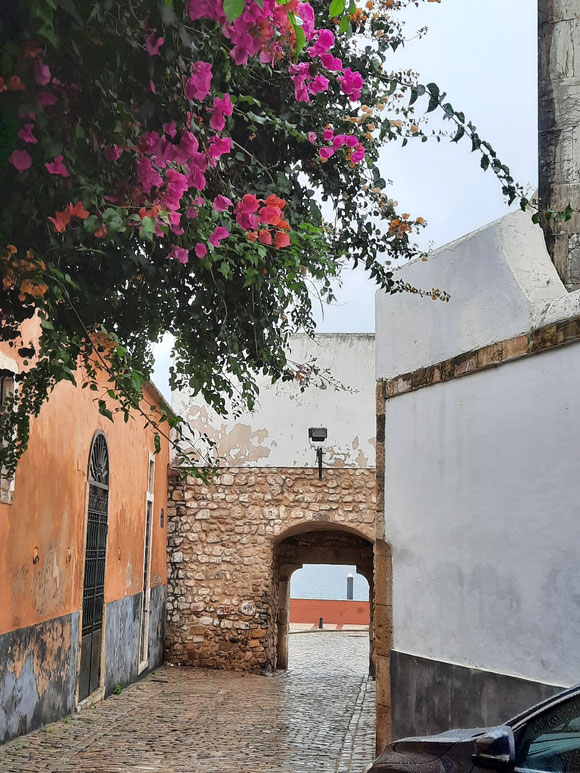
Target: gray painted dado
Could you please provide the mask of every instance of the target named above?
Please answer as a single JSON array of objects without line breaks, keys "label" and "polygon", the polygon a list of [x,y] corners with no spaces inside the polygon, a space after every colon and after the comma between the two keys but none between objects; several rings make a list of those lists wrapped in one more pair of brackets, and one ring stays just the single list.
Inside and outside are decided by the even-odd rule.
[{"label": "gray painted dado", "polygon": [[0,636],[0,743],[70,714],[74,710],[76,701],[78,644],[79,638],[79,614],[75,612],[46,622],[9,632]]},{"label": "gray painted dado", "polygon": [[105,672],[104,683],[106,696],[111,694],[116,684],[124,686],[137,679],[139,662],[139,643],[141,592],[106,604],[105,664]]},{"label": "gray painted dado", "polygon": [[[75,710],[77,697],[79,634],[79,613],[75,612],[55,619],[0,635],[0,743],[66,716]],[[117,683],[124,686],[138,679],[141,593],[106,604],[105,675],[105,694],[110,694]],[[149,645],[148,667],[141,676],[163,663],[164,650],[166,586],[158,586],[151,589],[151,604],[148,635]]]},{"label": "gray painted dado", "polygon": [[[139,655],[140,615],[142,594],[138,593],[106,604],[105,668],[105,694],[110,696],[116,684],[125,686],[136,680],[139,675]],[[149,640],[149,652],[148,667],[142,674],[161,664],[163,660],[163,651],[165,616],[165,586],[158,586],[151,589],[151,605],[148,636]]]},{"label": "gray painted dado", "polygon": [[151,588],[150,605],[149,636],[149,670],[163,664],[164,656],[165,626],[166,618],[166,585],[162,585]]},{"label": "gray painted dado", "polygon": [[510,676],[489,672],[392,651],[391,658],[393,739],[419,735],[433,734],[460,727],[486,727],[503,723],[528,707],[559,692],[563,688]]}]

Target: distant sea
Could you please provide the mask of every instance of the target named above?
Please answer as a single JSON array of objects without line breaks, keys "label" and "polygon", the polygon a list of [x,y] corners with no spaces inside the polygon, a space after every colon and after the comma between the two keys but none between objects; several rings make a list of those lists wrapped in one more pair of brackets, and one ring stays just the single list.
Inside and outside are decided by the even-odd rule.
[{"label": "distant sea", "polygon": [[354,576],[354,600],[361,601],[369,601],[369,588],[367,580],[361,575],[356,573],[356,566],[316,565],[305,565],[302,569],[295,571],[291,578],[290,594],[292,598],[322,599],[339,600],[346,599],[347,585],[347,575],[351,572]]}]

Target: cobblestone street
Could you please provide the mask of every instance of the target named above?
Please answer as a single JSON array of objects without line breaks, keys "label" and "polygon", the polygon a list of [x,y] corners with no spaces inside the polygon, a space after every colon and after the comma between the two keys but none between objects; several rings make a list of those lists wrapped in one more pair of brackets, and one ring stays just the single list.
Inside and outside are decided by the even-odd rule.
[{"label": "cobblestone street", "polygon": [[290,637],[289,670],[270,677],[194,669],[163,667],[141,682],[95,706],[0,747],[0,772],[5,773],[107,773],[147,771],[182,773],[360,773],[374,755],[374,683],[368,680],[368,634],[364,632],[293,633]]}]

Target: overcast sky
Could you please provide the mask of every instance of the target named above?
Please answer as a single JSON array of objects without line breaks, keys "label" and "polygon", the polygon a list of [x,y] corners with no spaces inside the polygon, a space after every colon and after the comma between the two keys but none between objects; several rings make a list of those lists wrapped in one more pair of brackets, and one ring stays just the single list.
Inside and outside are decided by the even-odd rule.
[{"label": "overcast sky", "polygon": [[[392,69],[412,68],[419,73],[422,83],[436,82],[456,109],[462,111],[477,127],[481,137],[489,140],[518,183],[537,185],[537,0],[441,0],[441,3],[424,3],[405,12],[409,38],[421,26],[429,26],[428,35],[420,40],[412,40],[392,58]],[[469,140],[456,144],[444,142],[411,143],[404,148],[392,144],[385,149],[382,164],[383,178],[394,181],[386,193],[400,203],[401,209],[429,221],[421,246],[441,246],[499,217],[508,210],[499,184],[491,172],[481,172],[478,154],[471,154]],[[374,285],[361,271],[345,273],[338,305],[316,312],[320,332],[374,332]],[[154,380],[166,394],[170,344],[167,340],[156,348],[157,364]]]}]

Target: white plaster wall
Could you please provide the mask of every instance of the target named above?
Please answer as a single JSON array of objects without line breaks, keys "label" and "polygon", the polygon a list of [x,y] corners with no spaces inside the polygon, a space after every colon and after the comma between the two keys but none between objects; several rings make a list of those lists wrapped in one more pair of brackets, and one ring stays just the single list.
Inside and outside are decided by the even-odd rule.
[{"label": "white plaster wall", "polygon": [[580,344],[575,344],[387,400],[386,477],[386,534],[393,550],[393,602],[394,648],[408,653],[562,685],[580,682],[580,399]]},{"label": "white plaster wall", "polygon": [[568,295],[547,253],[541,227],[532,225],[530,213],[517,211],[434,252],[426,262],[419,260],[401,267],[395,276],[423,289],[440,288],[451,294],[451,300],[446,303],[405,293],[390,296],[379,290],[376,297],[377,378],[389,378],[427,366],[488,344],[528,332],[532,327],[568,317],[576,307],[580,310],[580,292]]},{"label": "white plaster wall", "polygon": [[219,417],[199,396],[193,398],[189,392],[173,393],[172,407],[189,420],[190,424],[216,441],[218,455],[230,466],[315,467],[316,463],[315,451],[308,441],[308,428],[321,426],[328,428],[328,438],[324,448],[324,467],[375,467],[375,364],[374,335],[350,334],[318,334],[314,340],[305,335],[293,335],[289,357],[294,363],[305,364],[314,362],[347,389],[319,388],[313,385],[301,393],[298,381],[270,383],[262,377],[258,377],[260,396],[254,412],[244,414],[236,419]]}]

